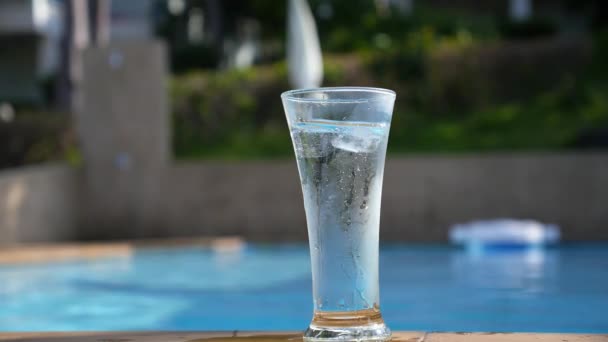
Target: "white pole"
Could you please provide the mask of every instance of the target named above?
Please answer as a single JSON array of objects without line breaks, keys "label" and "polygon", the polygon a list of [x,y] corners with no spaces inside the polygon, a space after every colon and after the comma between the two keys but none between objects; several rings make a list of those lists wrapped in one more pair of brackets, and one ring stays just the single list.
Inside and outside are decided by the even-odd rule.
[{"label": "white pole", "polygon": [[315,22],[310,8],[305,0],[289,0],[288,7],[288,22],[287,51],[288,71],[289,81],[294,88],[312,88],[321,86],[323,76],[323,63],[321,50]]},{"label": "white pole", "polygon": [[72,6],[73,16],[73,44],[76,48],[81,49],[86,48],[89,44],[89,14],[88,1],[78,0],[73,0],[68,4]]}]

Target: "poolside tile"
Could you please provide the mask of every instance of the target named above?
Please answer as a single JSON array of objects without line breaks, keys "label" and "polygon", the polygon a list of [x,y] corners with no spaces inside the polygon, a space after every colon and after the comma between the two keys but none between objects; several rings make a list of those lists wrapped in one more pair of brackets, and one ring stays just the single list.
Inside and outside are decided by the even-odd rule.
[{"label": "poolside tile", "polygon": [[86,244],[52,244],[30,245],[21,245],[17,246],[0,248],[0,264],[37,263],[42,262],[70,260],[95,259],[105,257],[130,257],[134,251],[133,247],[127,243],[90,243]]},{"label": "poolside tile", "polygon": [[178,238],[164,239],[152,239],[132,240],[117,242],[75,243],[24,244],[0,247],[0,264],[10,264],[33,263],[101,258],[106,257],[131,257],[136,250],[162,248],[203,247],[210,248],[217,251],[233,251],[242,249],[246,244],[240,237],[228,236],[223,237]]}]

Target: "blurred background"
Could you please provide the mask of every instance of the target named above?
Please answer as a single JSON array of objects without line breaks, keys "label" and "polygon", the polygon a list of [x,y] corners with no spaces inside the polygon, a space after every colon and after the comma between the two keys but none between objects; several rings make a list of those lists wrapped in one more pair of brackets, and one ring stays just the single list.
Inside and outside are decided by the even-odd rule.
[{"label": "blurred background", "polygon": [[[387,239],[440,241],[448,238],[447,227],[459,222],[500,217],[529,218],[562,225],[566,240],[608,239],[608,218],[601,204],[606,198],[606,149],[608,145],[608,41],[606,9],[603,1],[494,0],[481,4],[470,1],[359,0],[347,1],[312,0],[308,2],[268,1],[162,0],[115,1],[4,0],[0,4],[0,163],[3,169],[4,237],[5,242],[237,234],[256,239],[305,239],[304,219],[289,135],[279,96],[283,90],[307,86],[363,85],[394,89],[398,94],[390,136],[383,220]],[[37,183],[24,176],[33,173],[40,177]]]},{"label": "blurred background", "polygon": [[[324,86],[347,85],[375,85],[395,89],[399,95],[391,133],[390,153],[418,153],[524,151],[560,151],[572,149],[604,148],[608,145],[606,85],[606,12],[602,1],[487,1],[482,4],[466,1],[363,0],[350,2],[313,0],[309,3],[317,25],[324,61]],[[292,152],[282,109],[276,95],[288,88],[286,56],[287,1],[190,1],[184,0],[92,1],[70,10],[69,1],[43,0],[5,0],[1,5],[0,38],[3,46],[0,61],[1,140],[0,166],[6,168],[54,160],[80,161],[81,157],[70,119],[71,81],[70,66],[79,62],[70,57],[70,44],[79,49],[117,42],[159,39],[166,42],[170,71],[169,81],[172,155],[175,159],[236,159],[289,158]]]},{"label": "blurred background", "polygon": [[[383,191],[380,256],[383,311],[390,327],[399,330],[608,332],[605,310],[608,300],[608,102],[608,2],[599,0],[271,0],[0,0],[0,304],[0,330],[75,330],[302,329],[310,320],[310,284],[306,224],[299,180],[280,96],[287,89],[316,86],[372,86],[393,89],[398,93],[391,128]],[[31,249],[23,244],[184,238],[180,243],[151,250],[136,243],[60,249],[58,262],[55,249]],[[238,236],[228,240],[198,240],[220,236]],[[468,247],[460,249],[447,246],[448,240]],[[483,241],[499,246],[484,252]]]}]

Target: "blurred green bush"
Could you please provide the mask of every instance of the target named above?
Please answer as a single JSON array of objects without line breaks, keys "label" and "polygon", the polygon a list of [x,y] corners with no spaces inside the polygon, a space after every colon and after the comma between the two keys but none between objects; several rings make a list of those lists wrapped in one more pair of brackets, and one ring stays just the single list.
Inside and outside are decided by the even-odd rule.
[{"label": "blurred green bush", "polygon": [[[608,124],[608,73],[602,58],[606,53],[607,39],[601,34],[593,43],[587,39],[553,39],[525,42],[500,43],[496,41],[479,43],[466,31],[457,32],[450,36],[441,35],[431,26],[410,33],[399,49],[362,51],[358,53],[325,55],[325,86],[348,85],[382,86],[395,89],[398,93],[389,146],[389,152],[423,153],[512,150],[551,150],[576,147],[578,138],[591,128]],[[279,95],[288,88],[285,63],[276,63],[243,71],[199,71],[173,77],[171,92],[173,101],[174,149],[177,158],[196,158],[201,157],[227,159],[284,157],[293,154]]]},{"label": "blurred green bush", "polygon": [[174,77],[171,83],[170,92],[172,100],[173,142],[174,154],[179,157],[187,157],[200,156],[226,158],[253,157],[269,157],[286,154],[290,150],[289,137],[277,94],[287,88],[286,77],[286,66],[280,63],[270,66],[260,67],[242,71],[217,72],[213,71],[197,71]]},{"label": "blurred green bush", "polygon": [[75,139],[68,115],[61,113],[28,110],[19,111],[15,117],[8,120],[0,120],[0,168],[5,168],[43,162],[65,160],[73,164],[80,164],[80,155],[77,148]]},{"label": "blurred green bush", "polygon": [[[353,85],[391,88],[398,92],[389,145],[390,153],[429,153],[528,150],[550,150],[607,146],[608,132],[608,31],[596,33],[594,39],[588,36],[554,37],[559,28],[554,22],[541,18],[515,23],[493,17],[418,6],[410,16],[404,16],[393,10],[384,16],[377,15],[372,0],[353,0],[335,10],[331,19],[317,19],[324,53],[325,86]],[[218,70],[194,68],[215,68],[221,57],[210,45],[190,46],[177,43],[171,50],[173,76],[170,83],[173,152],[176,158],[248,159],[290,157],[293,151],[279,95],[289,88],[285,61],[262,65],[246,70]],[[0,168],[49,160],[68,160],[78,164],[79,158],[68,116],[54,113],[30,113],[26,111],[10,122],[0,122]],[[261,37],[266,41],[283,42],[284,31],[275,28],[284,24],[284,3],[278,7],[274,2],[250,2],[239,10],[244,13],[252,9],[265,13]],[[311,0],[313,10],[328,0]],[[163,28],[166,35],[171,36],[173,31],[170,25]]]}]

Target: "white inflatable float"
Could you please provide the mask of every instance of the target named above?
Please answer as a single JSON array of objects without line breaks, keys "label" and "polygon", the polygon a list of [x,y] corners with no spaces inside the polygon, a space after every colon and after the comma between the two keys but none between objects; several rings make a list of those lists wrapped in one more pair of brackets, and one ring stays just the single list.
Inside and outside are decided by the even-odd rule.
[{"label": "white inflatable float", "polygon": [[551,224],[545,224],[531,220],[498,219],[494,220],[487,220],[475,221],[464,224],[458,224],[451,227],[449,233],[450,241],[455,244],[469,248],[521,248],[536,247],[555,244],[559,242],[560,238],[560,230],[558,226]]}]

